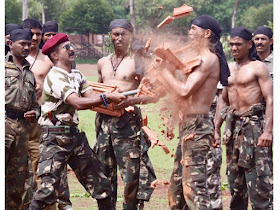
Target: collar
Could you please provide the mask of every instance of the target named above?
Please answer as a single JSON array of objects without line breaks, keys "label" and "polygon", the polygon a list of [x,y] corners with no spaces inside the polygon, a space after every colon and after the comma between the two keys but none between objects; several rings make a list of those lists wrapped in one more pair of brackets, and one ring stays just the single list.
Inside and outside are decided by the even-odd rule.
[{"label": "collar", "polygon": [[[14,58],[13,54],[9,51],[6,56],[5,61],[7,63],[11,63],[16,66],[16,64],[14,62]],[[24,57],[23,64],[23,69],[27,68],[29,71],[30,65],[30,64]]]},{"label": "collar", "polygon": [[69,72],[59,67],[55,66],[53,66],[52,69],[56,70],[62,73],[67,74],[67,75],[72,73],[73,71],[73,69],[69,70],[71,71]]},{"label": "collar", "polygon": [[272,63],[273,61],[273,50],[270,55],[266,58],[265,57],[264,62],[267,62]]}]

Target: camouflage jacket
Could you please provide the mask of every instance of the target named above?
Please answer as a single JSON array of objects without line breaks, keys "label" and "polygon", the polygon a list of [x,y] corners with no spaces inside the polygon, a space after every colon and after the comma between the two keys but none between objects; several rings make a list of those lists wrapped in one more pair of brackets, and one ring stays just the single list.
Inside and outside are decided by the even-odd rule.
[{"label": "camouflage jacket", "polygon": [[78,117],[78,113],[76,109],[71,105],[65,102],[66,98],[72,93],[76,93],[80,96],[88,90],[91,89],[82,73],[79,70],[71,69],[70,73],[58,67],[54,66],[49,72],[46,77],[44,82],[42,98],[41,116],[39,120],[39,125],[54,125],[51,121],[48,116],[48,112],[52,112],[52,114],[60,121],[55,125],[58,125],[62,123],[68,125],[79,125]]},{"label": "camouflage jacket", "polygon": [[39,105],[36,98],[36,84],[35,77],[32,71],[29,70],[30,65],[25,58],[23,61],[23,69],[22,71],[18,68],[14,62],[12,53],[8,52],[6,56],[5,63],[5,107],[15,109],[21,112],[27,112],[25,111],[35,110],[38,117],[40,113],[39,110]]}]

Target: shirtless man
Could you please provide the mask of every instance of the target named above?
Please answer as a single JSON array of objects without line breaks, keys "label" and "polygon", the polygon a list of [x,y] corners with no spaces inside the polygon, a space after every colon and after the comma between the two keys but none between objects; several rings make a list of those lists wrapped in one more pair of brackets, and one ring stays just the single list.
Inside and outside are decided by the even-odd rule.
[{"label": "shirtless man", "polygon": [[[180,139],[176,152],[173,171],[171,178],[171,183],[169,189],[169,205],[171,209],[202,209],[212,209],[210,198],[206,182],[207,178],[206,164],[207,158],[207,154],[213,141],[214,133],[213,123],[209,115],[209,111],[215,95],[217,83],[220,79],[222,85],[227,85],[227,79],[229,72],[226,60],[220,41],[221,30],[216,20],[212,17],[206,15],[202,15],[192,20],[189,27],[189,37],[197,48],[198,54],[202,57],[202,61],[201,65],[197,67],[185,78],[185,82],[178,81],[168,69],[164,68],[158,72],[158,78],[161,83],[169,93],[171,95],[177,99],[174,102],[174,106],[178,107],[181,113],[181,120],[179,125]],[[184,51],[180,59],[184,60]],[[177,178],[182,176],[182,180]]]},{"label": "shirtless man", "polygon": [[272,49],[273,41],[273,33],[269,27],[264,26],[260,26],[256,28],[254,32],[254,36],[253,40],[256,46],[256,49],[258,54],[261,59],[266,65],[269,71],[271,77],[273,80],[273,53]]},{"label": "shirtless man", "polygon": [[[254,47],[252,40],[252,34],[249,29],[242,27],[232,29],[230,41],[230,48],[235,61],[229,64],[231,75],[228,80],[228,87],[223,89],[223,100],[229,107],[223,110],[223,115],[226,119],[226,125],[223,139],[226,145],[227,155],[227,165],[228,179],[232,197],[230,205],[231,209],[247,210],[248,202],[248,193],[250,198],[252,209],[272,209],[272,142],[273,138],[272,134],[273,122],[273,92],[271,80],[265,64],[257,60],[253,57]],[[223,121],[217,121],[216,132],[218,132]],[[263,96],[266,102],[266,108],[261,103]],[[264,113],[266,117],[264,124]]]},{"label": "shirtless man", "polygon": [[[131,106],[135,107],[133,112],[126,112],[120,117],[115,117],[98,113],[96,117],[96,127],[97,139],[93,149],[101,161],[105,175],[110,179],[113,190],[113,201],[116,205],[117,193],[117,164],[119,167],[121,176],[124,183],[124,200],[123,209],[137,209],[143,206],[143,200],[148,201],[153,190],[150,186],[155,177],[151,180],[144,180],[145,185],[147,182],[148,193],[139,192],[138,187],[142,184],[139,181],[141,155],[140,148],[141,143],[139,134],[142,126],[142,116],[139,108],[133,105],[147,103],[152,101],[152,98],[148,96],[140,97],[128,97],[122,102],[114,106],[117,109],[122,109]],[[121,92],[137,89],[143,75],[139,74],[137,70],[138,66],[135,65],[135,56],[131,50],[131,42],[133,38],[133,28],[130,22],[124,19],[116,19],[110,23],[109,29],[111,33],[111,39],[114,46],[114,53],[102,58],[98,62],[98,82],[117,86]],[[147,155],[145,158],[149,159]]]}]

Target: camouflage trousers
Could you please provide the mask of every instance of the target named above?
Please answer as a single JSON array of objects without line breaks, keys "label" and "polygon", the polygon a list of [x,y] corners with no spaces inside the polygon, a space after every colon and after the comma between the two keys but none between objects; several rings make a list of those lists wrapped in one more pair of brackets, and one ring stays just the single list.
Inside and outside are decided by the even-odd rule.
[{"label": "camouflage trousers", "polygon": [[21,204],[21,198],[24,191],[24,185],[26,177],[27,164],[28,152],[28,137],[29,139],[28,131],[30,128],[30,124],[25,120],[14,120],[6,117],[5,120],[5,163],[6,167],[5,174],[5,181],[6,189],[5,193],[6,201],[6,209],[13,210],[13,209],[18,210]]},{"label": "camouflage trousers", "polygon": [[[232,115],[227,117],[225,132],[225,140],[227,156],[227,170],[228,180],[232,197],[230,205],[231,209],[236,209],[240,210],[247,209],[248,205],[248,193],[250,198],[252,209],[259,209],[268,210],[273,208],[273,199],[272,195],[273,189],[272,158],[272,148],[269,148],[257,146],[259,136],[263,133],[264,123],[263,113],[250,111],[246,114],[241,116],[232,111]],[[231,117],[231,125],[229,125],[229,120]],[[256,106],[252,106],[252,110],[256,108]],[[227,136],[232,133],[231,137]]]},{"label": "camouflage trousers", "polygon": [[[170,186],[168,190],[169,205],[171,209],[212,209],[212,203],[218,210],[221,206],[221,184],[219,172],[221,161],[220,153],[216,153],[211,148],[214,133],[213,124],[208,115],[202,115],[198,114],[196,115],[190,115],[184,116],[183,122],[180,125],[180,141],[178,144],[175,157],[173,170],[170,181]],[[195,133],[196,133],[193,139],[185,141],[188,136]],[[212,196],[213,202],[211,202],[210,195],[210,192],[214,192]],[[212,161],[206,161],[211,155]],[[219,156],[218,158],[214,158],[214,155]],[[214,178],[215,182],[211,183]],[[215,191],[217,187],[219,190]],[[213,173],[215,170],[215,176]]]},{"label": "camouflage trousers", "polygon": [[109,178],[113,191],[113,195],[112,197],[114,205],[116,205],[117,195],[117,165],[119,168],[121,177],[124,184],[124,196],[123,209],[134,209],[143,208],[143,201],[148,201],[154,189],[150,187],[152,181],[156,179],[152,166],[147,153],[149,145],[145,142],[141,136],[142,117],[139,109],[136,106],[134,112],[126,112],[122,117],[114,117],[98,113],[96,117],[96,127],[97,139],[93,149],[101,161],[105,175]]},{"label": "camouflage trousers", "polygon": [[[29,166],[27,174],[27,178],[25,184],[25,191],[23,195],[23,201],[20,209],[27,209],[32,199],[33,194],[36,190],[40,188],[41,184],[41,180],[37,175],[37,171],[38,163],[40,158],[39,143],[41,132],[41,126],[37,123],[33,123],[32,126],[31,130],[28,144],[29,162]],[[67,164],[64,169],[61,173],[61,178],[59,194],[57,202],[58,202],[58,209],[66,209],[72,207],[72,204],[70,200],[70,193],[68,185],[67,172]],[[47,207],[47,210],[55,210],[56,208],[56,204]]]},{"label": "camouflage trousers", "polygon": [[[84,132],[79,132],[67,135],[47,133],[42,133],[40,140],[40,154],[41,154],[38,166],[38,176],[42,180],[40,189],[35,192],[31,203],[28,209],[42,209],[47,206],[55,203],[59,194],[59,187],[62,179],[61,174],[65,169],[67,162],[75,173],[79,181],[90,194],[94,198],[100,203],[108,197],[110,199],[111,189],[109,181],[102,171],[100,162],[89,146],[86,136]],[[111,207],[110,200],[106,205]],[[99,208],[103,210],[107,208]]]}]

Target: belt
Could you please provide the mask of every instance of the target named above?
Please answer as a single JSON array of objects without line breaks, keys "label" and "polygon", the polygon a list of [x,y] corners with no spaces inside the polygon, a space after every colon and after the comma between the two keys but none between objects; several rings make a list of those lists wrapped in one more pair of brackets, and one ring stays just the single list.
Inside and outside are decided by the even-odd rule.
[{"label": "belt", "polygon": [[13,119],[17,119],[19,120],[24,119],[24,113],[26,113],[15,109],[7,108],[5,108],[6,114],[7,117]]},{"label": "belt", "polygon": [[77,126],[43,126],[41,131],[43,132],[41,133],[45,133],[60,134],[70,134],[79,133],[79,128],[78,130]]}]

